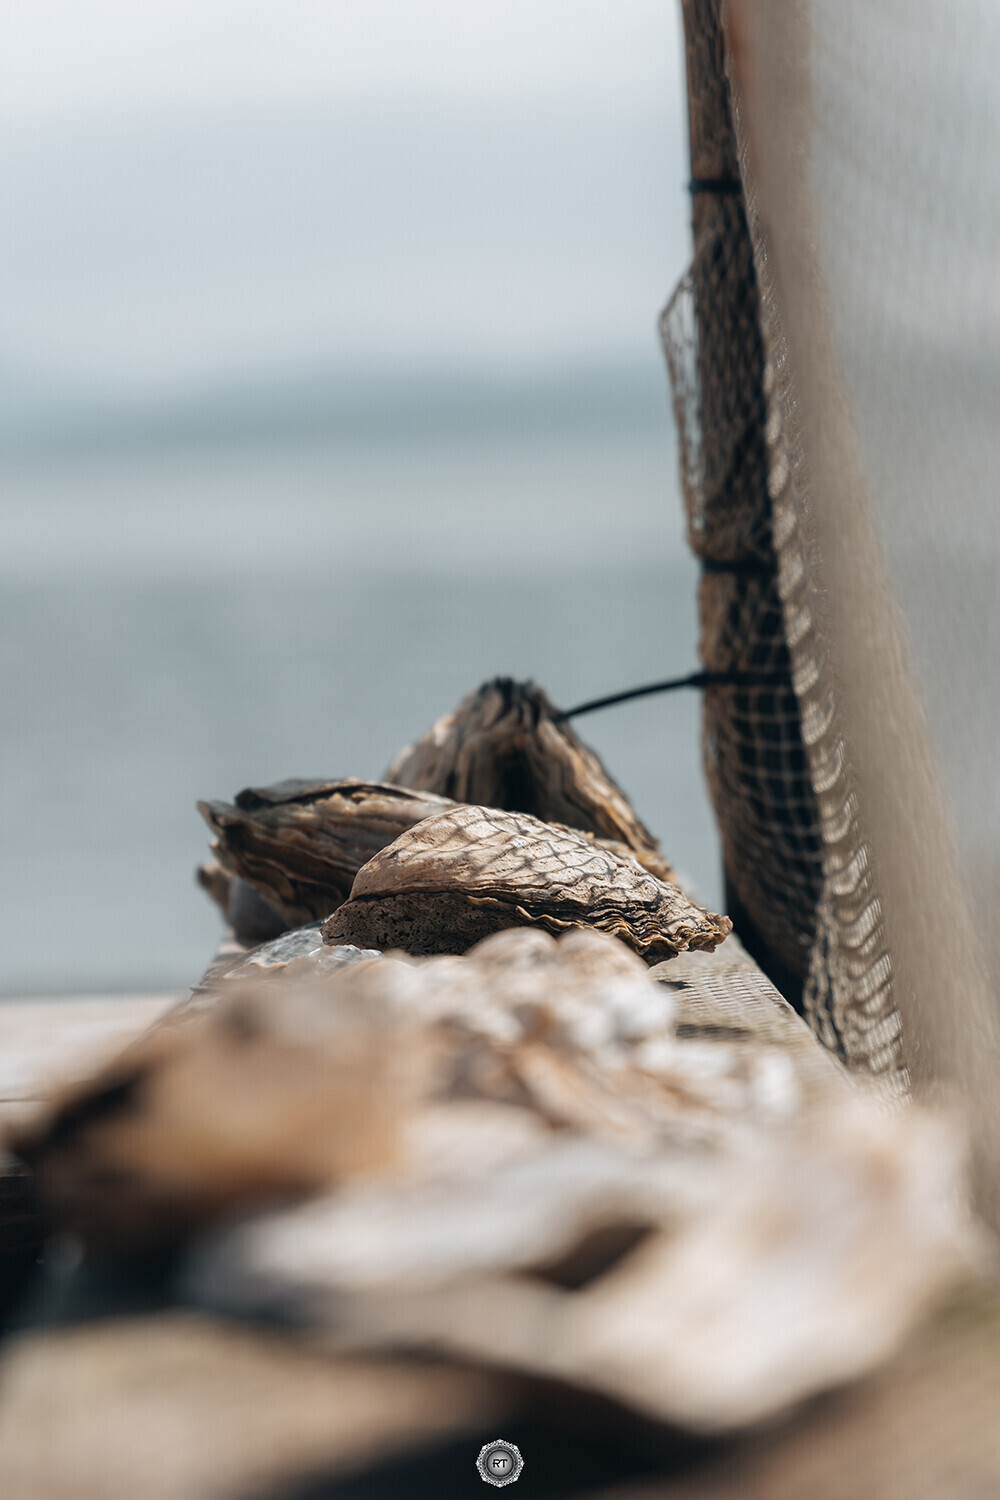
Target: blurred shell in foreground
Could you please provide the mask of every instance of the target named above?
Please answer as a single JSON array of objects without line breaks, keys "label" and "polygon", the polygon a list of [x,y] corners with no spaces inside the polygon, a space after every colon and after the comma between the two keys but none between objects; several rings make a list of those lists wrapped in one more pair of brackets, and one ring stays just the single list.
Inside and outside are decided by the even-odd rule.
[{"label": "blurred shell in foreground", "polygon": [[382,957],[380,952],[343,945],[333,948],[323,944],[319,921],[283,932],[279,937],[250,949],[237,941],[223,941],[186,1003],[214,1003],[215,992],[222,981],[257,979],[264,976],[272,977],[279,972],[302,978],[317,978],[347,964]]},{"label": "blurred shell in foreground", "polygon": [[579,924],[615,934],[652,964],[689,949],[712,949],[732,930],[729,919],[700,909],[675,886],[660,881],[628,853],[620,853],[574,830],[527,816],[483,807],[458,806],[424,820],[379,853],[358,872],[348,902],[330,917],[321,930],[327,942],[385,949],[398,948],[412,954],[461,953],[492,932],[529,924],[557,933]]},{"label": "blurred shell in foreground", "polygon": [[953,1192],[961,1155],[958,1139],[941,1121],[911,1110],[894,1116],[860,1100],[846,1100],[795,1132],[730,1126],[710,1148],[674,1144],[643,1153],[566,1134],[518,1138],[510,1119],[504,1152],[486,1110],[460,1109],[464,1161],[445,1156],[414,1179],[350,1185],[340,1194],[227,1231],[195,1253],[188,1270],[187,1291],[212,1308],[302,1319],[326,1329],[336,1350],[420,1350],[569,1383],[610,1396],[644,1415],[703,1430],[735,1428],[771,1417],[810,1395],[859,1376],[886,1358],[968,1264],[969,1244]]},{"label": "blurred shell in foreground", "polygon": [[[502,1112],[503,1129],[578,1129],[644,1145],[678,1129],[712,1134],[716,1114],[757,1108],[786,1115],[798,1099],[795,1069],[779,1047],[677,1040],[674,1029],[675,998],[623,944],[602,934],[575,929],[558,942],[542,931],[517,929],[496,935],[465,957],[405,961],[352,954],[352,962],[328,966],[331,949],[295,950],[290,962],[222,979],[195,1004],[177,1011],[86,1082],[70,1089],[12,1136],[15,1151],[34,1168],[42,1191],[62,1220],[91,1242],[129,1250],[174,1241],[219,1214],[268,1195],[317,1190],[403,1152],[400,1119],[412,1122],[414,1102],[475,1100],[517,1108]],[[458,1150],[464,1125],[447,1114],[437,1150]]]},{"label": "blurred shell in foreground", "polygon": [[362,1007],[330,1003],[317,982],[307,986],[277,979],[223,980],[221,991],[175,1011],[86,1082],[70,1087],[31,1121],[11,1132],[12,1149],[34,1169],[40,1191],[62,1221],[94,1247],[128,1253],[174,1245],[200,1224],[239,1205],[306,1193],[387,1162],[397,1150],[397,1125],[413,1083],[419,1045],[374,996]]},{"label": "blurred shell in foreground", "polygon": [[[759,1421],[881,1362],[972,1261],[975,1247],[962,1201],[962,1142],[950,1122],[908,1105],[892,1111],[858,1092],[779,998],[724,1030],[710,1004],[699,1035],[696,964],[681,983],[659,982],[621,942],[578,928],[560,939],[523,927],[493,936],[464,957],[356,961],[323,973],[314,949],[248,986],[236,980],[162,1026],[15,1139],[52,1208],[92,1243],[116,1250],[148,1249],[188,1234],[185,1294],[211,1309],[304,1321],[342,1355],[422,1351],[474,1366],[550,1378],[609,1397],[644,1415],[706,1430]],[[717,962],[694,953],[678,964]],[[296,1206],[265,1207],[293,1194]],[[191,1244],[192,1229],[216,1231]]]}]

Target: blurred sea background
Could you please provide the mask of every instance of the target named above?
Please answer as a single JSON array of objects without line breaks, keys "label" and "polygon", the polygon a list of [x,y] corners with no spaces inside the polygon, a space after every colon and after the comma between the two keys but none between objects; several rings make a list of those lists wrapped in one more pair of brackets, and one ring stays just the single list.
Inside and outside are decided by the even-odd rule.
[{"label": "blurred sea background", "polygon": [[[651,0],[517,0],[502,9],[452,0],[347,4],[41,0],[0,19],[0,186],[9,230],[0,240],[0,742],[3,747],[0,995],[180,988],[197,979],[220,935],[220,918],[192,878],[208,839],[193,803],[289,776],[380,775],[393,754],[486,677],[531,675],[562,706],[696,666],[696,569],[684,543],[675,435],[655,320],[688,260],[685,142],[677,17]],[[697,894],[714,906],[721,900],[716,840],[700,768],[696,693],[641,700],[578,722]]]}]

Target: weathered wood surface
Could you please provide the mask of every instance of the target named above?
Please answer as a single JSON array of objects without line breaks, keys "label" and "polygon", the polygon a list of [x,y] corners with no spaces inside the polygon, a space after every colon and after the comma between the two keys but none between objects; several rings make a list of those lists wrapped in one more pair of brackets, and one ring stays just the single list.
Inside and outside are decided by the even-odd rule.
[{"label": "weathered wood surface", "polygon": [[64,1085],[67,1078],[84,1077],[110,1054],[134,1040],[176,1003],[179,995],[158,995],[0,1002],[0,1325],[12,1313],[29,1281],[51,1228],[50,1218],[37,1200],[32,1180],[7,1154],[2,1144],[8,1130],[30,1118],[56,1085]]},{"label": "weathered wood surface", "polygon": [[64,1084],[69,1077],[83,1076],[111,1053],[137,1037],[183,997],[179,993],[0,1001],[0,1108],[11,1114],[22,1109],[26,1102],[47,1098],[54,1084]]},{"label": "weathered wood surface", "polygon": [[682,1476],[601,1488],[591,1500],[870,1500],[994,1500],[1000,1489],[1000,1291],[996,1284],[940,1308],[889,1365],[867,1379],[828,1395],[786,1421],[727,1443],[690,1465]]},{"label": "weathered wood surface", "polygon": [[462,1369],[418,1362],[337,1360],[275,1336],[188,1313],[175,1312],[20,1335],[10,1342],[3,1363],[0,1408],[0,1488],[5,1500],[228,1500],[274,1493],[274,1487],[319,1469],[341,1473],[465,1432],[501,1424],[511,1405],[501,1381]]},{"label": "weathered wood surface", "polygon": [[455,1367],[396,1361],[344,1361],[294,1340],[188,1313],[171,1312],[19,1335],[8,1343],[0,1369],[0,1470],[5,1500],[336,1500],[463,1500],[477,1483],[472,1467],[481,1442],[502,1435],[520,1443],[535,1497],[565,1500],[958,1500],[992,1500],[1000,1491],[1000,1298],[986,1292],[942,1308],[877,1375],[821,1399],[779,1424],[726,1440],[695,1444],[668,1430],[655,1434],[607,1411],[596,1415],[615,1439],[621,1474],[643,1472],[644,1478],[615,1484],[604,1461],[598,1474],[587,1473],[595,1435],[595,1412],[541,1401],[538,1391]]},{"label": "weathered wood surface", "polygon": [[690,951],[655,966],[650,975],[669,987],[674,997],[677,1033],[680,1038],[724,1038],[737,1046],[772,1045],[790,1060],[805,1108],[842,1095],[846,1084],[845,1070],[832,1054],[816,1044],[815,1037],[792,1006],[781,995],[732,933],[715,952]]}]

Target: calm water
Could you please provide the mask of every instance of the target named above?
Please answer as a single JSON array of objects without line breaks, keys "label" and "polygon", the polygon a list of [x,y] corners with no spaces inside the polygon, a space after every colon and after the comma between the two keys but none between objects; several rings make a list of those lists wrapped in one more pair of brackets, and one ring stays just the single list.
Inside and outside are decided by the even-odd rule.
[{"label": "calm water", "polygon": [[[395,751],[483,679],[499,673],[535,677],[560,705],[689,668],[695,661],[695,570],[682,542],[674,458],[666,438],[397,446],[389,452],[285,451],[105,458],[7,473],[2,494],[5,541],[0,599],[0,720],[4,758],[1,994],[181,986],[197,977],[219,936],[218,916],[191,878],[208,840],[194,799],[231,796],[244,785],[290,776],[379,775]],[[711,903],[719,899],[716,846],[699,764],[696,694],[638,702],[579,723],[681,869]]]}]

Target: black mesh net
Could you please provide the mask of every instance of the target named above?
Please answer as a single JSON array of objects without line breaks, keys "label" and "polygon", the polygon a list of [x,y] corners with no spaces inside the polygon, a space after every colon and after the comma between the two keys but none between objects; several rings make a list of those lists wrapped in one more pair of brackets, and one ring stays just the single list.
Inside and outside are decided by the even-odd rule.
[{"label": "black mesh net", "polygon": [[710,672],[767,674],[768,682],[707,687],[703,707],[703,760],[722,838],[728,908],[746,945],[792,1002],[801,1005],[821,1040],[851,1065],[883,1076],[894,1088],[905,1087],[889,963],[867,853],[857,827],[848,763],[824,697],[815,603],[804,588],[803,543],[793,506],[781,505],[790,488],[795,425],[789,422],[787,363],[774,298],[767,302],[752,194],[745,190],[717,0],[690,0],[684,5],[691,137],[694,259],[663,314],[661,329],[673,387],[690,545],[702,562],[700,604],[702,661]]},{"label": "black mesh net", "polygon": [[[673,296],[662,318],[662,335],[671,373],[682,456],[682,477],[690,543],[703,565],[700,596],[702,662],[708,671],[765,673],[775,680],[767,685],[716,685],[706,689],[703,719],[704,763],[721,832],[729,899],[748,944],[788,990],[800,989],[807,973],[822,882],[822,849],[816,800],[803,745],[777,580],[769,483],[768,411],[758,289],[752,246],[731,137],[712,121],[704,92],[696,95],[695,109],[718,157],[730,163],[728,172],[694,183],[696,249],[692,266]],[[715,67],[718,53],[702,32],[699,58]]]}]

